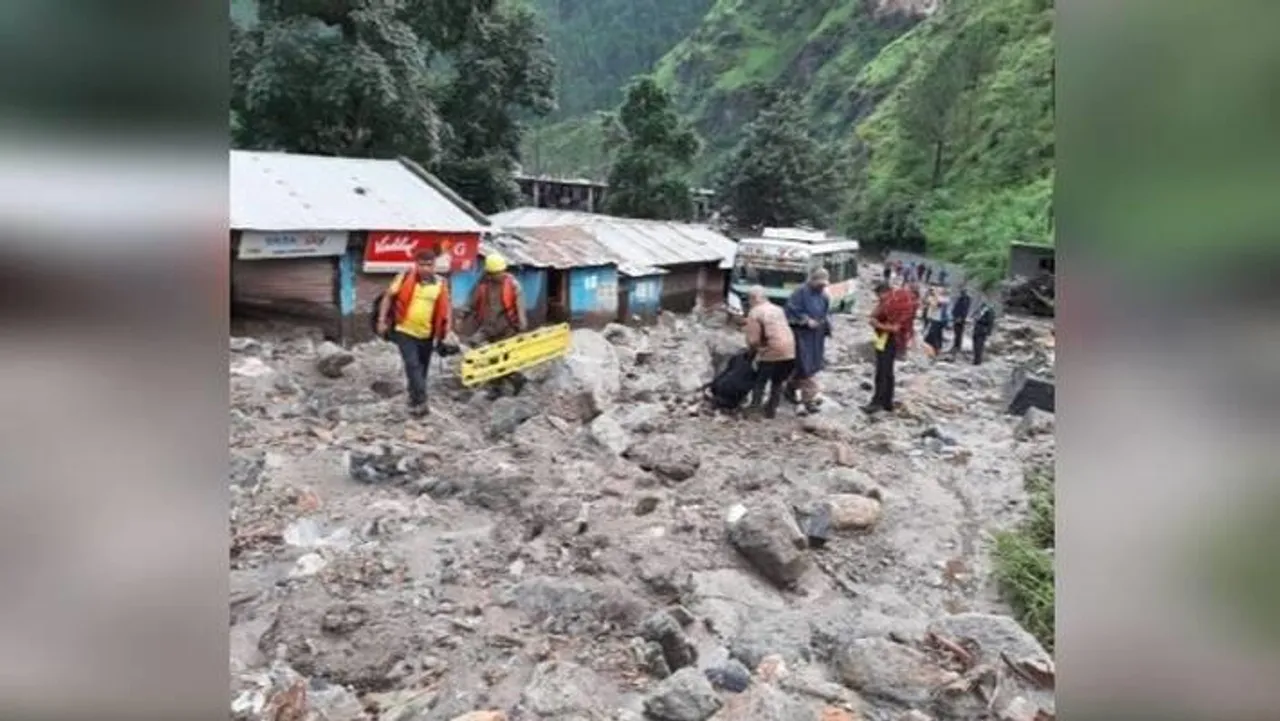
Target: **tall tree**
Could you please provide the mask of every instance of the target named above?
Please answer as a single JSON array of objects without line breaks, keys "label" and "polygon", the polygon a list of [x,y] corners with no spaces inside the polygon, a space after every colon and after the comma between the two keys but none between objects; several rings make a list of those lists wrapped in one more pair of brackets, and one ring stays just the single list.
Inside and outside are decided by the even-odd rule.
[{"label": "tall tree", "polygon": [[606,119],[606,134],[617,151],[608,178],[609,191],[605,209],[610,213],[627,217],[662,219],[686,219],[692,215],[693,207],[690,187],[685,178],[700,148],[699,138],[681,119],[675,111],[671,97],[650,77],[640,77],[628,86],[625,99],[617,114]]},{"label": "tall tree", "polygon": [[742,139],[721,168],[717,184],[717,196],[729,219],[737,225],[783,227],[801,225],[820,227],[828,224],[838,203],[837,190],[840,163],[831,151],[823,148],[807,123],[802,99],[796,93],[782,93],[767,99],[769,103],[745,129]]},{"label": "tall tree", "polygon": [[232,139],[237,147],[359,157],[411,156],[459,187],[460,193],[485,210],[497,210],[513,197],[512,171],[517,160],[522,114],[544,114],[553,107],[551,57],[533,15],[522,6],[502,0],[264,0],[258,4],[257,21],[247,28],[232,26]]}]

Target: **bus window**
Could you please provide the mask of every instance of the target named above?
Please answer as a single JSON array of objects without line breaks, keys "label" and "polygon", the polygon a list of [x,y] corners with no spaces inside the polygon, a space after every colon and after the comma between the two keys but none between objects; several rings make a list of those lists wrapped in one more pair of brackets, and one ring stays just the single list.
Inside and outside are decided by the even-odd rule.
[{"label": "bus window", "polygon": [[762,268],[744,259],[739,259],[734,270],[733,282],[746,285],[759,285],[769,289],[790,289],[802,284],[808,279],[806,273],[798,269],[793,271],[769,268]]},{"label": "bus window", "polygon": [[815,257],[819,259],[815,264],[814,268],[820,264],[827,269],[830,275],[830,282],[837,283],[857,276],[856,259],[853,251],[828,252]]}]

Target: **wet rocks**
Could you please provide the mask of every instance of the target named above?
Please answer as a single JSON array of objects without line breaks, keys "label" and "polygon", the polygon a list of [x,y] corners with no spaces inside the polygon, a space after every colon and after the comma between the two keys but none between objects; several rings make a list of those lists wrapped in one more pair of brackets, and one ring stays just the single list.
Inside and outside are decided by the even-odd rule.
[{"label": "wet rocks", "polygon": [[843,649],[837,660],[837,669],[842,682],[866,696],[879,698],[910,706],[924,704],[929,701],[933,689],[958,679],[959,675],[940,667],[918,650],[881,638],[856,639]]},{"label": "wet rocks", "polygon": [[682,669],[663,681],[658,686],[644,701],[644,712],[650,717],[659,721],[704,721],[714,715],[723,705],[711,684],[701,672],[691,667]]},{"label": "wet rocks", "polygon": [[506,397],[501,397],[494,400],[489,410],[489,419],[486,432],[491,439],[499,439],[511,435],[523,423],[538,414],[538,407],[533,401],[524,398]]},{"label": "wet rocks", "polygon": [[735,659],[730,659],[722,663],[705,670],[704,674],[713,687],[733,693],[738,693],[747,689],[751,681],[751,674],[748,668]]},{"label": "wet rocks", "polygon": [[546,718],[569,718],[579,715],[591,718],[604,713],[608,707],[607,685],[600,677],[588,668],[571,662],[547,661],[537,666],[522,693],[520,704],[522,708]]},{"label": "wet rocks", "polygon": [[868,530],[877,524],[881,515],[881,503],[877,500],[864,495],[850,494],[837,494],[828,498],[825,505],[830,509],[831,526],[838,531],[861,530]]},{"label": "wet rocks", "polygon": [[640,634],[645,640],[659,645],[668,668],[672,670],[677,670],[696,663],[698,656],[696,648],[686,635],[678,621],[664,610],[647,617],[641,626]]},{"label": "wet rocks", "polygon": [[315,363],[316,370],[322,375],[328,378],[335,379],[342,378],[344,374],[344,369],[355,361],[354,354],[335,343],[326,340],[317,350],[317,357]]},{"label": "wet rocks", "polygon": [[808,568],[809,560],[805,552],[808,545],[806,537],[800,530],[789,507],[776,498],[748,508],[740,504],[730,510],[727,520],[729,541],[763,576],[784,589],[793,586]]},{"label": "wet rocks", "polygon": [[424,469],[420,459],[412,454],[408,454],[388,444],[352,450],[346,453],[346,465],[349,477],[359,482],[373,484],[406,480],[421,475]]},{"label": "wet rocks", "polygon": [[663,478],[677,482],[687,480],[696,474],[701,464],[701,458],[697,451],[689,444],[675,436],[669,435],[661,435],[644,439],[632,445],[624,452],[623,457],[633,462],[644,470],[653,472]]},{"label": "wet rocks", "polygon": [[622,455],[630,445],[631,441],[629,434],[612,415],[605,413],[593,420],[588,427],[589,433],[596,444],[607,450],[614,455]]},{"label": "wet rocks", "polygon": [[1015,436],[1021,440],[1027,440],[1040,435],[1052,434],[1055,426],[1055,415],[1036,407],[1029,407],[1015,428]]}]

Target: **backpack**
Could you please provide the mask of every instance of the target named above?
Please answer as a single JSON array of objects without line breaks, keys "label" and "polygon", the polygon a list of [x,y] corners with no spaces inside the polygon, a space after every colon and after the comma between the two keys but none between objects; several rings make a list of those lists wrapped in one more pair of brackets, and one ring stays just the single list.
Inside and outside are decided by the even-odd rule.
[{"label": "backpack", "polygon": [[716,407],[723,409],[737,409],[753,388],[756,380],[756,371],[753,364],[755,352],[748,349],[739,352],[730,358],[724,369],[706,386],[710,399]]}]

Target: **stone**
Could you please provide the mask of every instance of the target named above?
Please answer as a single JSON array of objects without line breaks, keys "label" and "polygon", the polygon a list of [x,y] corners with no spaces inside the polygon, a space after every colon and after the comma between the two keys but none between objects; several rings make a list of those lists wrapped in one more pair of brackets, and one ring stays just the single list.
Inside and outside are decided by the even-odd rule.
[{"label": "stone", "polygon": [[767,684],[756,684],[745,693],[729,698],[721,711],[716,717],[717,721],[814,721],[816,714],[811,704],[797,699],[778,687]]},{"label": "stone", "polygon": [[335,379],[342,378],[346,367],[355,361],[354,354],[335,343],[326,340],[317,350],[317,355],[315,366],[318,372],[325,377]]},{"label": "stone", "polygon": [[934,424],[928,427],[922,432],[921,437],[925,439],[932,439],[937,440],[942,446],[954,446],[958,444],[954,431],[944,426]]},{"label": "stone", "polygon": [[633,462],[643,470],[650,471],[665,479],[677,482],[685,481],[696,474],[701,464],[701,458],[693,446],[674,436],[667,435],[649,437],[634,444],[623,453],[623,457]]},{"label": "stone", "polygon": [[980,652],[980,663],[993,664],[1000,663],[1000,654],[1005,653],[1013,660],[1027,660],[1039,663],[1052,662],[1051,657],[1037,639],[1014,619],[1008,616],[978,613],[963,613],[945,616],[932,622],[928,630],[953,640],[970,639],[976,643]]},{"label": "stone", "polygon": [[500,397],[493,401],[489,410],[489,420],[487,426],[487,434],[492,439],[499,439],[509,436],[526,421],[538,414],[538,406],[529,399],[514,397]]},{"label": "stone", "polygon": [[638,516],[645,516],[655,511],[660,503],[660,499],[655,496],[642,496],[636,503],[633,508],[633,513]]},{"label": "stone", "polygon": [[247,378],[263,378],[271,375],[276,372],[273,368],[260,358],[253,356],[240,358],[232,362],[229,367],[229,371],[232,376]]},{"label": "stone", "polygon": [[612,623],[621,626],[633,626],[639,622],[645,609],[643,601],[619,581],[585,581],[545,576],[537,576],[522,581],[509,591],[509,600],[535,623],[543,625],[547,631],[555,633],[570,633],[583,632],[593,624]]},{"label": "stone", "polygon": [[863,721],[863,716],[844,709],[828,706],[820,710],[819,721]]},{"label": "stone", "polygon": [[790,672],[785,660],[779,655],[775,654],[771,654],[764,657],[756,669],[756,675],[763,681],[767,683],[777,683],[789,677]]},{"label": "stone", "polygon": [[743,691],[750,685],[751,675],[749,669],[737,660],[730,659],[725,662],[705,670],[704,674],[712,685],[716,688],[734,693],[739,693]]},{"label": "stone", "polygon": [[937,665],[920,651],[883,638],[862,638],[850,642],[840,653],[837,659],[837,670],[843,683],[866,696],[882,699],[909,706],[928,704],[933,689],[958,680],[959,675]]},{"label": "stone", "polygon": [[678,621],[665,611],[659,611],[645,619],[641,626],[641,635],[645,640],[659,644],[668,667],[673,671],[696,663],[698,656],[696,648],[684,632]]},{"label": "stone", "polygon": [[1055,385],[1053,381],[1031,374],[1025,367],[1019,367],[1014,369],[1006,389],[1006,411],[1012,415],[1023,415],[1031,406],[1050,413],[1055,412]]},{"label": "stone", "polygon": [[898,721],[934,721],[933,717],[919,710],[912,710],[898,717]]},{"label": "stone", "polygon": [[1055,425],[1055,414],[1033,407],[1028,408],[1016,427],[1015,436],[1021,440],[1027,440],[1040,435],[1053,434]]},{"label": "stone", "polygon": [[617,420],[611,414],[605,413],[595,418],[588,427],[589,432],[594,442],[614,455],[622,455],[630,445],[630,436]]},{"label": "stone", "polygon": [[831,524],[838,531],[857,530],[866,530],[876,525],[880,519],[882,510],[881,503],[873,498],[861,495],[851,494],[838,494],[830,497],[825,504],[830,508]]},{"label": "stone", "polygon": [[667,415],[666,407],[659,403],[633,403],[614,410],[612,413],[624,430],[634,433],[647,434],[659,429],[663,425],[662,421]]},{"label": "stone", "polygon": [[371,391],[380,397],[385,399],[389,399],[398,395],[404,391],[404,385],[390,380],[380,379],[372,382],[370,386]]},{"label": "stone", "polygon": [[767,656],[776,655],[785,662],[793,664],[810,659],[811,631],[810,624],[806,613],[797,611],[779,612],[760,610],[749,610],[744,615],[740,629],[729,642],[728,646],[731,657],[740,661],[748,668],[757,668]]},{"label": "stone", "polygon": [[644,712],[650,717],[659,721],[706,721],[721,708],[722,703],[711,684],[701,672],[690,666],[678,671],[660,683],[656,689],[644,699]]},{"label": "stone", "polygon": [[261,480],[266,469],[265,455],[261,453],[247,454],[232,451],[229,472],[231,484],[249,490],[257,487]]},{"label": "stone", "polygon": [[262,345],[257,339],[246,337],[240,337],[232,336],[229,340],[229,347],[232,352],[251,354],[259,353],[262,349]]},{"label": "stone", "polygon": [[830,416],[825,416],[820,413],[806,415],[802,417],[800,424],[801,429],[814,436],[825,440],[840,441],[848,437],[850,433],[836,420]]},{"label": "stone", "polygon": [[879,500],[883,500],[883,492],[878,484],[868,474],[853,468],[838,467],[827,470],[820,479],[820,484],[827,492],[835,494],[855,494],[865,496]]},{"label": "stone", "polygon": [[576,420],[589,420],[612,406],[621,389],[621,371],[616,349],[601,333],[588,329],[577,329],[571,333],[571,350],[562,360],[553,366],[543,386],[552,393],[552,407],[556,408],[557,414]]},{"label": "stone", "polygon": [[808,544],[806,536],[800,531],[791,510],[786,504],[775,498],[750,508],[740,505],[732,508],[727,519],[729,541],[762,575],[776,585],[784,588],[793,587],[808,568],[809,560],[805,552]]},{"label": "stone", "polygon": [[363,721],[366,717],[362,704],[350,690],[340,685],[330,684],[316,678],[312,678],[307,693],[307,699],[313,712],[326,721]]},{"label": "stone", "polygon": [[580,715],[591,717],[604,713],[609,706],[609,696],[605,682],[592,670],[574,663],[562,661],[546,661],[536,666],[522,693],[520,704],[522,708],[547,718],[562,718]]},{"label": "stone", "polygon": [[638,334],[635,330],[627,326],[617,323],[609,323],[601,332],[605,339],[615,345],[627,347],[632,347],[637,344]]},{"label": "stone", "polygon": [[637,665],[656,678],[664,679],[671,675],[671,670],[665,658],[661,645],[655,642],[645,640],[644,638],[637,637],[632,639],[631,646]]}]

